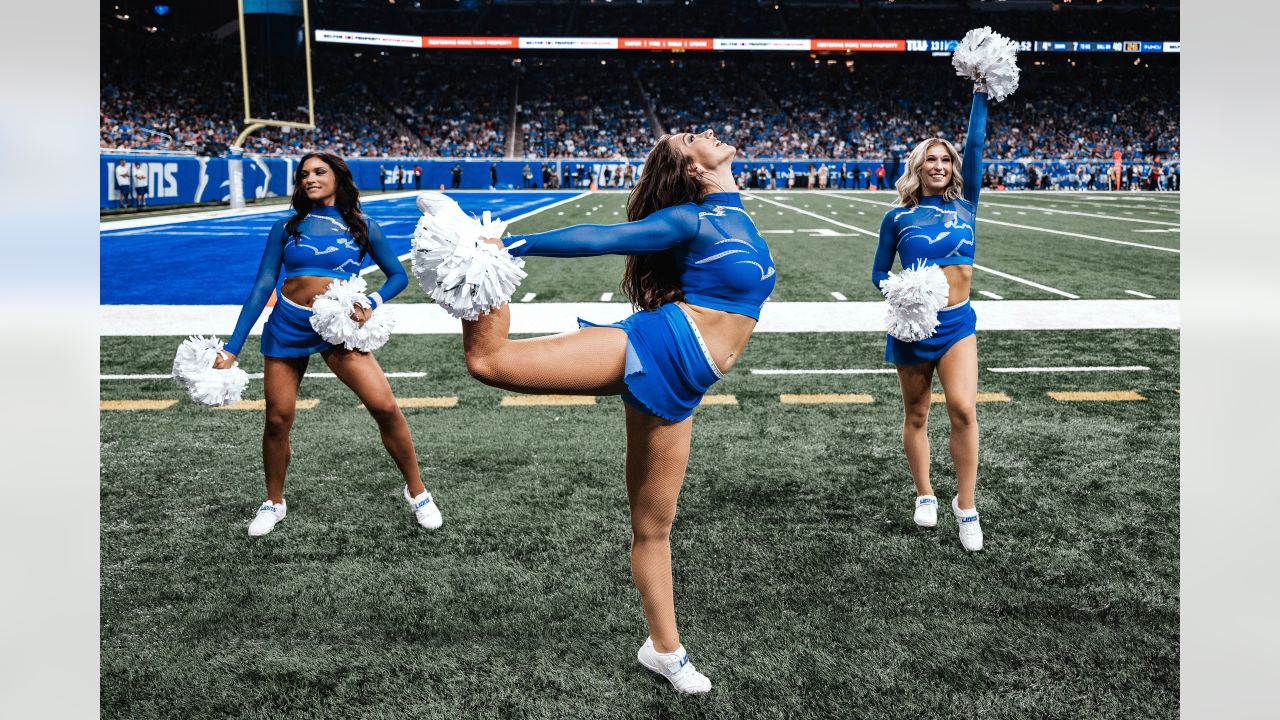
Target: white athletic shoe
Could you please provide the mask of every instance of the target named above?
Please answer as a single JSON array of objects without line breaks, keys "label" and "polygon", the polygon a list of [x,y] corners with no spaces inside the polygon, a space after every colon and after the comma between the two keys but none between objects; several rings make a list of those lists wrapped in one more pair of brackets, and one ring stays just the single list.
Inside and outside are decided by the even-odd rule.
[{"label": "white athletic shoe", "polygon": [[937,500],[935,495],[925,495],[919,496],[915,499],[914,521],[917,526],[924,527],[935,527],[937,523]]},{"label": "white athletic shoe", "polygon": [[958,505],[958,498],[953,498],[952,508],[959,527],[959,538],[964,549],[968,551],[980,551],[983,547],[983,536],[978,513],[976,509],[961,510]]},{"label": "white athletic shoe", "polygon": [[406,484],[404,488],[404,496],[416,518],[419,525],[428,530],[440,528],[443,522],[442,516],[437,504],[433,500],[431,494],[426,490],[416,497],[411,496]]},{"label": "white athletic shoe", "polygon": [[712,688],[711,680],[698,671],[689,659],[688,654],[682,644],[673,653],[660,653],[655,649],[651,638],[647,638],[637,654],[638,661],[649,670],[666,678],[678,692],[686,694],[700,694],[709,692]]},{"label": "white athletic shoe", "polygon": [[270,533],[278,522],[284,519],[287,510],[286,503],[283,498],[280,504],[274,504],[268,500],[259,507],[255,516],[248,527],[248,536],[253,537],[259,537]]}]

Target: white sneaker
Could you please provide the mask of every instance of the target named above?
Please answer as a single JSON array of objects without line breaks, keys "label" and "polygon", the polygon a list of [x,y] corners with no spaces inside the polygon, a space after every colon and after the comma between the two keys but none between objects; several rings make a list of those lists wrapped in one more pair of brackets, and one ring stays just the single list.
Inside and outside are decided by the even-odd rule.
[{"label": "white sneaker", "polygon": [[637,654],[638,661],[648,669],[666,678],[678,692],[686,694],[700,694],[709,692],[712,688],[711,682],[706,676],[699,672],[691,662],[683,645],[680,645],[673,653],[660,653],[655,649],[651,638],[647,638]]},{"label": "white sneaker", "polygon": [[917,526],[924,527],[935,527],[937,523],[937,500],[935,495],[925,495],[919,496],[915,499],[914,521]]},{"label": "white sneaker", "polygon": [[404,488],[404,496],[416,518],[419,525],[427,530],[436,529],[442,526],[443,520],[437,504],[433,500],[431,494],[425,490],[415,498],[411,496],[406,484]]},{"label": "white sneaker", "polygon": [[287,510],[286,503],[283,498],[280,504],[274,504],[268,500],[259,507],[256,515],[248,527],[248,536],[253,537],[259,537],[270,533],[278,522],[284,519]]},{"label": "white sneaker", "polygon": [[961,510],[958,505],[958,498],[953,498],[952,508],[959,527],[959,538],[964,549],[968,551],[980,551],[983,547],[983,535],[979,519],[979,515],[975,508],[966,510]]}]

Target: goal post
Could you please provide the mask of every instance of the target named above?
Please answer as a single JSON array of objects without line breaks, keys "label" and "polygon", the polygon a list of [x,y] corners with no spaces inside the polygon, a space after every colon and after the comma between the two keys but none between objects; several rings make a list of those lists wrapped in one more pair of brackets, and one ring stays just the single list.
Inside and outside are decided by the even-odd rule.
[{"label": "goal post", "polygon": [[228,170],[230,204],[233,209],[244,208],[243,156],[244,144],[252,133],[269,126],[302,129],[315,129],[314,98],[311,61],[308,0],[238,0],[242,79],[245,127],[229,149]]}]

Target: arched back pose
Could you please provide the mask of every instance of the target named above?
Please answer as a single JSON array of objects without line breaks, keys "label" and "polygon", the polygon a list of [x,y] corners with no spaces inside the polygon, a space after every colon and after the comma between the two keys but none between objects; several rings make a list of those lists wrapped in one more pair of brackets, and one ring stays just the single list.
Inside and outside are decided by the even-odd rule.
[{"label": "arched back pose", "polygon": [[627,442],[625,470],[632,529],[631,566],[651,634],[637,653],[642,665],[667,678],[680,693],[709,692],[712,683],[689,662],[676,627],[669,539],[690,450],[692,414],[705,392],[737,362],[758,320],[760,310],[777,278],[769,249],[743,207],[730,167],[737,149],[718,141],[712,131],[662,136],[651,151],[627,204],[628,223],[613,225],[580,225],[538,234],[509,236],[501,240],[514,256],[574,257],[613,254],[628,255],[622,286],[638,312],[617,324],[596,325],[580,320],[580,329],[566,334],[515,341],[508,339],[510,312],[506,305],[463,325],[466,362],[471,375],[487,384],[514,391],[620,395],[624,401]]},{"label": "arched back pose", "polygon": [[389,383],[372,353],[348,350],[325,341],[311,328],[311,304],[335,278],[346,279],[357,273],[368,255],[388,277],[381,289],[369,296],[373,308],[356,310],[352,315],[362,326],[379,304],[391,300],[407,286],[407,274],[376,222],[361,213],[357,189],[345,161],[329,153],[315,152],[303,156],[294,174],[293,217],[277,221],[269,233],[255,283],[243,307],[236,328],[215,368],[231,367],[277,283],[282,265],[286,275],[276,303],[263,329],[261,344],[264,361],[265,426],[262,445],[267,497],[248,528],[249,536],[267,535],[285,515],[284,482],[291,454],[289,435],[294,421],[297,392],[312,353],[320,353],[334,374],[353,390],[378,424],[382,442],[405,478],[405,495],[420,525],[431,530],[443,524],[439,510],[422,482],[408,425],[394,398]]},{"label": "arched back pose", "polygon": [[905,174],[897,182],[898,200],[882,219],[871,279],[878,289],[888,277],[895,251],[905,269],[919,262],[941,267],[949,286],[947,306],[938,313],[939,325],[932,336],[917,342],[905,342],[889,335],[886,342],[885,360],[896,365],[905,409],[903,432],[904,449],[917,492],[914,519],[918,526],[935,527],[937,503],[929,477],[930,454],[927,433],[933,375],[936,370],[943,387],[951,425],[950,446],[957,479],[957,493],[951,503],[965,550],[981,550],[983,539],[975,503],[979,439],[976,415],[977,371],[976,316],[969,302],[975,244],[974,224],[980,190],[988,95],[981,87],[975,91],[964,148],[963,161],[951,143],[938,137],[922,141],[910,153]]}]

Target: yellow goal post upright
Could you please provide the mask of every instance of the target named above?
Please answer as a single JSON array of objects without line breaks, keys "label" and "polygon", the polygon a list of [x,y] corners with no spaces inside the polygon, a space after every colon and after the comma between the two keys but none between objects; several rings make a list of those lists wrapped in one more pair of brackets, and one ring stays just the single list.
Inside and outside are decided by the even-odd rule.
[{"label": "yellow goal post upright", "polygon": [[[249,136],[258,130],[270,126],[307,130],[315,128],[314,103],[310,43],[308,0],[238,0],[240,45],[245,127],[229,149],[228,170],[230,205],[232,209],[242,209],[245,204],[243,174],[243,147]],[[262,106],[254,107],[251,101],[251,87],[249,37],[246,31],[246,15],[265,15],[300,16],[302,49],[306,95],[306,120],[279,119],[271,108]],[[272,50],[269,42],[266,48],[254,48],[255,59],[270,60],[264,56]]]}]

